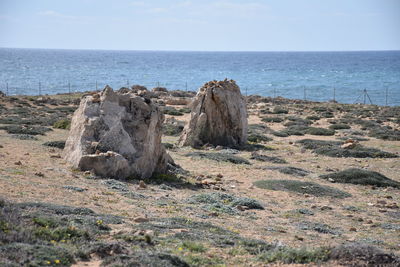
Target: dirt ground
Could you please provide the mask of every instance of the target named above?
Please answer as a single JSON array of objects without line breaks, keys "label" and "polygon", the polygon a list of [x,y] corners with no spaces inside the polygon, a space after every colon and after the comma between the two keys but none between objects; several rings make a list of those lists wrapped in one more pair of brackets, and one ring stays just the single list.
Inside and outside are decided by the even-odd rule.
[{"label": "dirt ground", "polygon": [[[285,129],[284,123],[262,122],[261,118],[295,116],[303,118],[313,114],[313,107],[335,108],[342,105],[331,103],[280,103],[249,101],[249,125],[264,125],[270,129],[263,134],[273,140],[259,143],[271,149],[258,151],[259,154],[284,159],[287,163],[279,164],[251,159],[252,152],[239,150],[234,155],[248,160],[251,164],[240,164],[186,156],[190,152],[220,152],[210,146],[201,150],[176,146],[179,136],[163,136],[163,142],[174,145],[168,152],[177,164],[187,171],[186,182],[194,186],[183,186],[173,187],[149,183],[145,189],[139,189],[137,180],[123,181],[130,191],[145,196],[141,198],[133,198],[107,186],[104,179],[94,178],[91,174],[72,169],[62,158],[62,148],[43,146],[44,142],[66,140],[69,130],[53,128],[44,135],[35,135],[36,140],[21,140],[4,130],[0,130],[0,194],[2,198],[14,203],[27,202],[43,202],[69,206],[91,208],[95,213],[116,215],[124,218],[126,225],[109,225],[113,229],[109,235],[123,232],[132,225],[139,224],[140,219],[151,220],[168,217],[182,217],[195,221],[204,221],[231,231],[245,238],[258,239],[266,242],[283,244],[293,248],[333,247],[348,242],[362,242],[376,246],[389,252],[398,253],[400,249],[400,188],[336,183],[319,178],[320,175],[352,168],[358,168],[378,172],[395,181],[400,182],[400,158],[363,158],[331,157],[317,154],[295,142],[303,139],[332,140],[346,139],[351,134],[346,130],[336,130],[333,136],[295,135],[281,138],[270,133]],[[210,210],[199,204],[188,204],[187,199],[197,194],[219,192],[256,199],[265,209],[246,209],[233,214]],[[338,198],[299,193],[286,190],[272,190],[260,188],[253,184],[260,180],[290,180],[312,182],[349,193],[352,197]],[[240,253],[235,254],[224,248],[208,247],[206,252],[197,253],[210,259],[218,258],[213,265],[236,266],[265,266],[265,262],[257,260],[254,256]],[[400,155],[400,142],[366,136],[369,141],[359,141],[361,145]],[[309,173],[303,177],[282,173],[277,170],[264,167],[290,166],[305,170]],[[315,127],[328,128],[331,120],[340,119],[347,112],[334,112],[334,118],[322,118],[311,125]],[[7,112],[19,104],[4,99],[0,102],[6,109],[1,114],[3,118],[11,115]],[[72,266],[100,266],[102,259],[94,257],[88,261],[81,261]],[[276,105],[288,109],[288,114],[263,113],[263,110],[272,110]],[[191,118],[189,113],[179,116],[165,115],[186,123]],[[175,255],[184,256],[191,252],[172,247]],[[400,127],[393,119],[382,123],[396,129]],[[300,264],[275,263],[269,266],[305,266]],[[359,125],[351,124],[351,130],[368,132]],[[337,262],[331,261],[323,266],[339,266]],[[364,107],[349,107],[350,112]],[[377,118],[372,117],[364,117],[367,121]],[[25,100],[34,107],[34,101]],[[67,104],[73,108],[77,105]],[[173,106],[178,109],[184,106]],[[306,266],[316,265],[311,263]]]}]

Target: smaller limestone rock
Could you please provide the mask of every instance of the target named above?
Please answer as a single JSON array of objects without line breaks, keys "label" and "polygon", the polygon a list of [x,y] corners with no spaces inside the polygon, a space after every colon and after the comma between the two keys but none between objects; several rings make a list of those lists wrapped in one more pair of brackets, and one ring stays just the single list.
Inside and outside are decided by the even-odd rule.
[{"label": "smaller limestone rock", "polygon": [[224,81],[212,81],[205,84],[200,89],[191,105],[191,118],[189,122],[185,127],[180,138],[179,142],[181,146],[201,147],[207,144],[215,146],[235,147],[239,147],[243,145],[247,142],[247,111],[245,99],[241,94],[240,89],[233,80],[228,81],[226,78]]}]

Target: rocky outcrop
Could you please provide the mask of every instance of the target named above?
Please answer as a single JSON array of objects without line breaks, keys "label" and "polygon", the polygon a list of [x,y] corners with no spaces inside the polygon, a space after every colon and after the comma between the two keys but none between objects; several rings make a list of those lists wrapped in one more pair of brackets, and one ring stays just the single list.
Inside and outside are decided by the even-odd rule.
[{"label": "rocky outcrop", "polygon": [[164,116],[157,106],[148,99],[143,98],[131,92],[114,92],[108,85],[100,94],[85,95],[82,99],[79,107],[75,112],[71,124],[71,130],[64,149],[65,159],[78,169],[92,171],[98,176],[117,178],[125,178],[129,176],[147,178],[156,173],[166,173],[168,163],[173,161],[165,151],[161,143],[162,127]]},{"label": "rocky outcrop", "polygon": [[186,126],[180,138],[180,145],[187,146],[198,147],[207,144],[218,145],[230,147],[239,147],[245,144],[247,140],[247,112],[245,99],[241,94],[240,89],[233,80],[225,80],[223,81],[212,81],[207,83],[200,89],[191,105],[192,110],[190,122]]}]

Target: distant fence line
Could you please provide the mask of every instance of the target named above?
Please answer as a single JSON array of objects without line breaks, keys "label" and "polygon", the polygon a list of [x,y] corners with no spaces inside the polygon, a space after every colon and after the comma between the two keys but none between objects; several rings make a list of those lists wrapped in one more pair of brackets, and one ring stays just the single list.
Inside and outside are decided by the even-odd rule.
[{"label": "distant fence line", "polygon": [[[400,90],[391,89],[387,87],[380,90],[362,89],[364,90],[353,90],[350,92],[346,89],[341,90],[334,87],[330,89],[311,88],[304,86],[291,89],[268,88],[268,85],[264,88],[257,88],[251,87],[251,91],[247,86],[242,86],[241,90],[243,95],[256,94],[263,96],[276,98],[277,96],[293,99],[299,99],[322,102],[331,101],[336,101],[340,103],[346,103],[375,104],[385,106],[396,106],[400,105]],[[67,81],[59,84],[48,84],[38,81],[36,86],[30,82],[27,86],[14,86],[6,81],[0,90],[8,96],[15,95],[46,95],[68,93],[74,93],[78,92],[99,90],[103,88],[107,83],[97,81],[91,82],[87,82],[83,85],[79,85]],[[116,89],[123,87],[130,87],[135,84],[139,84],[145,86],[149,89],[156,87],[165,87],[170,90],[197,91],[200,86],[192,86],[187,82],[165,83],[158,82],[150,83],[131,83],[128,79],[119,85]]]}]

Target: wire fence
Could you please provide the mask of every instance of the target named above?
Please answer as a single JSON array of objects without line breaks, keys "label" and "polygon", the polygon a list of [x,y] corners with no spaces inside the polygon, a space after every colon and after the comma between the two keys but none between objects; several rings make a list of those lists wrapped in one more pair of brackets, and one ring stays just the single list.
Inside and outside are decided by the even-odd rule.
[{"label": "wire fence", "polygon": [[[284,88],[265,86],[257,85],[259,86],[241,86],[242,95],[259,95],[268,97],[282,97],[292,99],[300,99],[319,102],[334,101],[341,103],[349,103],[372,104],[386,106],[400,106],[400,89],[386,87],[378,89],[352,89],[336,87],[318,87],[300,86],[293,88]],[[121,81],[115,81],[108,83],[100,80],[90,81],[83,81],[66,81],[57,83],[53,83],[42,81],[37,81],[37,83],[27,82],[18,82],[18,85],[8,82],[4,82],[0,89],[4,93],[9,96],[18,95],[46,95],[72,93],[88,91],[98,91],[105,87],[107,84],[116,89],[123,87],[130,87],[135,84],[139,84],[150,89],[156,87],[165,87],[169,90],[196,91],[203,85],[185,81],[167,82],[133,82],[129,80]]]}]

